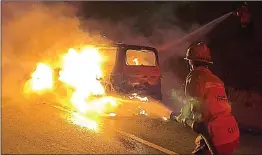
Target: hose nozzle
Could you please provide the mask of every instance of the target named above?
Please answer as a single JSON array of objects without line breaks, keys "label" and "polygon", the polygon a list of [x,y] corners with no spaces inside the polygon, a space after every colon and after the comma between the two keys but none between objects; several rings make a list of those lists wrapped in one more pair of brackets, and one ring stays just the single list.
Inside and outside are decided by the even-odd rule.
[{"label": "hose nozzle", "polygon": [[251,14],[249,10],[247,2],[246,2],[241,6],[240,6],[237,10],[233,12],[233,15],[238,17],[240,18],[241,26],[243,27],[247,27],[251,22]]}]

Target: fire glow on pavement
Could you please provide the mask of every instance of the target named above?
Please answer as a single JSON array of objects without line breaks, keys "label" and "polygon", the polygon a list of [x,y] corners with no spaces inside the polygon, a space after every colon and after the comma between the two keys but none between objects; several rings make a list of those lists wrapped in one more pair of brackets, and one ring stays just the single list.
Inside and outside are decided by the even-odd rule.
[{"label": "fire glow on pavement", "polygon": [[92,131],[97,132],[99,131],[99,125],[97,121],[93,119],[89,119],[89,118],[82,115],[78,113],[72,113],[72,117],[70,118],[73,123],[80,126],[88,129]]}]

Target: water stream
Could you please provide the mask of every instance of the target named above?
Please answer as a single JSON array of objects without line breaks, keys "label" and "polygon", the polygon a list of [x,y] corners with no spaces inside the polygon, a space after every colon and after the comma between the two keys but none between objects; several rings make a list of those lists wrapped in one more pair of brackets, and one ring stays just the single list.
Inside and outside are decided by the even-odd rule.
[{"label": "water stream", "polygon": [[[221,16],[206,24],[202,26],[196,30],[186,35],[182,38],[178,40],[174,40],[165,44],[157,49],[160,51],[164,51],[163,52],[174,48],[182,45],[182,44],[190,42],[196,39],[200,38],[204,36],[211,31],[219,24],[230,16],[233,12],[229,12]],[[165,57],[172,55],[171,51],[169,55],[168,53]]]}]

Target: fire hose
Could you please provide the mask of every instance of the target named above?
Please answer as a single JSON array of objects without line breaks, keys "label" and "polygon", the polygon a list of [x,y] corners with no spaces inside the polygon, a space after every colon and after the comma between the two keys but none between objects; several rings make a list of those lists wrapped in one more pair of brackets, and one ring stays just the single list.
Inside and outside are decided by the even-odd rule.
[{"label": "fire hose", "polygon": [[193,129],[193,131],[197,133],[202,137],[205,142],[205,143],[209,150],[212,155],[218,155],[217,149],[216,148],[213,142],[212,141],[211,135],[210,134],[206,126],[203,122],[195,122],[194,120],[188,119],[183,119],[182,122],[177,119],[177,113],[176,115],[173,111],[170,116],[170,119],[176,122],[181,123],[182,123],[187,126]]}]

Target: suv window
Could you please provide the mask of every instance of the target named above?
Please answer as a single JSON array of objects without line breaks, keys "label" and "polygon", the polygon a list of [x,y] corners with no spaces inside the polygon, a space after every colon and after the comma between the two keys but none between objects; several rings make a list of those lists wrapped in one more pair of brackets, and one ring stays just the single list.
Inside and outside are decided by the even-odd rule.
[{"label": "suv window", "polygon": [[140,66],[140,65],[147,66],[156,66],[156,56],[154,52],[149,50],[127,50],[126,53],[126,63],[127,65]]}]

